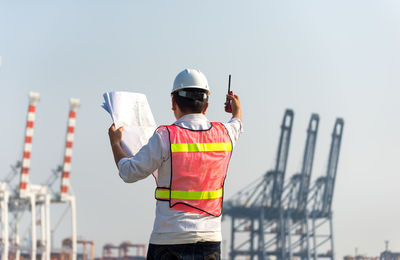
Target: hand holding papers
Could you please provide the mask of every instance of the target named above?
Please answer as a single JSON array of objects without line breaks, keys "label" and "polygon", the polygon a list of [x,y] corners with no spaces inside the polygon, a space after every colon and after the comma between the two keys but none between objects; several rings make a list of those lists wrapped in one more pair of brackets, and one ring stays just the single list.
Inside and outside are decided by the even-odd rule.
[{"label": "hand holding papers", "polygon": [[125,92],[108,92],[103,94],[104,100],[105,100],[102,106],[111,116],[116,128],[123,126],[124,130],[122,134],[122,147],[131,157],[138,152],[142,146],[146,144],[156,128],[156,124],[146,97],[144,94]]}]

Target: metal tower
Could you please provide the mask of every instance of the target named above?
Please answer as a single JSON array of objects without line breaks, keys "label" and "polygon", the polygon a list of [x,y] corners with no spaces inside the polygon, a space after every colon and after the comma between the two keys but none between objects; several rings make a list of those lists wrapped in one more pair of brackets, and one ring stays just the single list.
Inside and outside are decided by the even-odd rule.
[{"label": "metal tower", "polygon": [[285,234],[287,237],[287,243],[284,249],[287,253],[288,259],[292,259],[293,256],[300,257],[300,259],[310,259],[307,211],[307,206],[310,182],[312,170],[315,151],[319,122],[319,116],[316,114],[312,114],[309,123],[307,131],[307,136],[304,151],[302,166],[300,173],[294,174],[291,178],[289,183],[285,189],[284,205],[285,211]]},{"label": "metal tower", "polygon": [[[311,191],[310,205],[312,206],[309,216],[312,228],[309,233],[312,240],[311,257],[315,260],[321,258],[328,258],[334,260],[334,248],[333,231],[332,210],[331,210],[338,164],[341,143],[343,131],[344,121],[342,118],[338,118],[335,123],[332,135],[326,175],[318,178],[316,181],[314,186]],[[319,252],[324,249],[326,251]]]},{"label": "metal tower", "polygon": [[[71,190],[69,178],[70,177],[73,146],[74,137],[76,121],[76,113],[80,105],[80,99],[71,98],[69,101],[70,106],[68,116],[66,136],[63,158],[63,163],[56,168],[46,183],[51,193],[51,203],[58,204],[66,204],[67,206],[64,213],[50,232],[53,234],[63,220],[64,216],[70,211],[71,215],[71,248],[72,260],[76,260],[77,254],[77,234],[76,211],[76,202],[75,197]],[[53,190],[54,185],[59,178],[60,180],[60,185],[57,190]]]},{"label": "metal tower", "polygon": [[276,161],[275,168],[238,193],[224,204],[224,216],[231,216],[231,246],[230,259],[234,259],[238,256],[248,256],[252,259],[256,258],[263,259],[270,255],[274,255],[280,259],[285,259],[285,251],[280,249],[285,243],[284,228],[281,224],[283,219],[283,213],[281,205],[281,200],[288,156],[292,126],[294,115],[293,111],[288,109],[285,112],[281,128],[281,132]]},{"label": "metal tower", "polygon": [[[11,226],[11,234],[4,234],[3,240],[12,239],[12,247],[15,255],[15,259],[19,260],[21,252],[20,233],[19,229],[20,221],[24,212],[30,209],[31,215],[31,244],[30,248],[31,252],[31,259],[35,260],[36,258],[37,243],[36,238],[36,195],[33,191],[32,185],[30,185],[29,180],[30,162],[32,149],[32,142],[34,130],[35,115],[36,111],[36,106],[40,99],[39,93],[29,92],[29,102],[24,139],[23,153],[22,160],[17,162],[12,168],[12,172],[6,178],[4,182],[10,189],[10,196],[8,206],[8,210],[12,213]],[[14,177],[18,175],[18,170],[20,173],[20,181],[15,188],[10,185]],[[6,256],[7,252],[4,250],[2,255],[7,259]]]},{"label": "metal tower", "polygon": [[[9,258],[8,254],[11,253],[11,257],[16,260],[20,259],[23,254],[25,259],[28,256],[33,260],[40,254],[42,260],[50,260],[51,247],[50,220],[50,202],[61,203],[66,203],[71,210],[72,220],[72,260],[76,260],[76,220],[75,197],[70,191],[69,178],[75,123],[75,116],[80,102],[76,99],[70,99],[70,106],[63,165],[58,168],[63,173],[57,175],[61,180],[59,192],[51,192],[51,183],[44,185],[39,185],[31,184],[29,180],[30,165],[36,108],[36,106],[40,99],[39,93],[29,92],[29,102],[22,160],[11,166],[12,170],[11,172],[0,185],[0,209],[1,233],[2,237],[1,250],[2,259],[4,260]],[[20,231],[21,221],[24,224],[30,223],[23,236],[20,236]],[[15,186],[13,181],[17,175],[21,176],[19,181]],[[23,217],[25,212],[30,212],[30,221]],[[21,242],[26,237],[30,246],[23,245]],[[40,225],[40,231],[38,235],[36,225]],[[7,219],[10,211],[12,217]],[[12,229],[9,233],[9,225]],[[11,241],[11,248],[8,242]]]}]

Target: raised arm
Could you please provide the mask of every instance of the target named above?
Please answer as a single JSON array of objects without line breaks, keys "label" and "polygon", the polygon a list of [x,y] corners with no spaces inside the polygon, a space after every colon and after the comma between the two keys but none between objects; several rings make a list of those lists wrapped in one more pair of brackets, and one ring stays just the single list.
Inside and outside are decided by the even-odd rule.
[{"label": "raised arm", "polygon": [[123,150],[121,146],[121,141],[123,129],[123,127],[116,129],[114,124],[112,124],[109,129],[109,136],[111,147],[112,149],[115,162],[118,169],[118,163],[122,158],[126,158],[129,157]]},{"label": "raised arm", "polygon": [[232,114],[232,118],[237,118],[241,120],[242,120],[241,115],[241,107],[240,100],[238,96],[238,95],[233,94],[231,95],[228,94],[227,97],[231,102]]}]

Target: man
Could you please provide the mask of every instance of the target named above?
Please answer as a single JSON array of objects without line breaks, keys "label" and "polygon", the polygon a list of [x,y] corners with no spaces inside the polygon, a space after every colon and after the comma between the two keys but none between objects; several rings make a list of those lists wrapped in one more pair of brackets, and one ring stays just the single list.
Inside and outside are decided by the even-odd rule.
[{"label": "man", "polygon": [[208,105],[208,98],[210,91],[206,77],[199,71],[191,69],[185,69],[176,76],[171,94],[172,98],[172,109],[177,121],[172,125],[159,127],[146,145],[134,156],[129,158],[121,147],[122,128],[116,129],[113,124],[109,130],[109,135],[114,158],[119,170],[120,177],[127,183],[135,182],[153,174],[156,180],[157,185],[155,196],[157,200],[155,221],[147,255],[147,259],[220,259],[221,225],[223,186],[232,150],[242,131],[240,101],[238,95],[227,95],[227,99],[231,102],[232,118],[228,123],[209,122],[205,116]]}]

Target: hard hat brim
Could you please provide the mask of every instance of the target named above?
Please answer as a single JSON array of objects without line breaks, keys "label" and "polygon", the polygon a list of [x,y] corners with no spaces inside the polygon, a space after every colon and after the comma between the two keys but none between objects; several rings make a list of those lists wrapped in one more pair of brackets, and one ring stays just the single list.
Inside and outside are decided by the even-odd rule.
[{"label": "hard hat brim", "polygon": [[198,89],[205,90],[209,93],[207,94],[210,94],[210,92],[209,88],[198,86],[182,86],[181,88],[177,88],[172,90],[171,93],[171,94],[177,91],[191,88],[192,89]]}]

